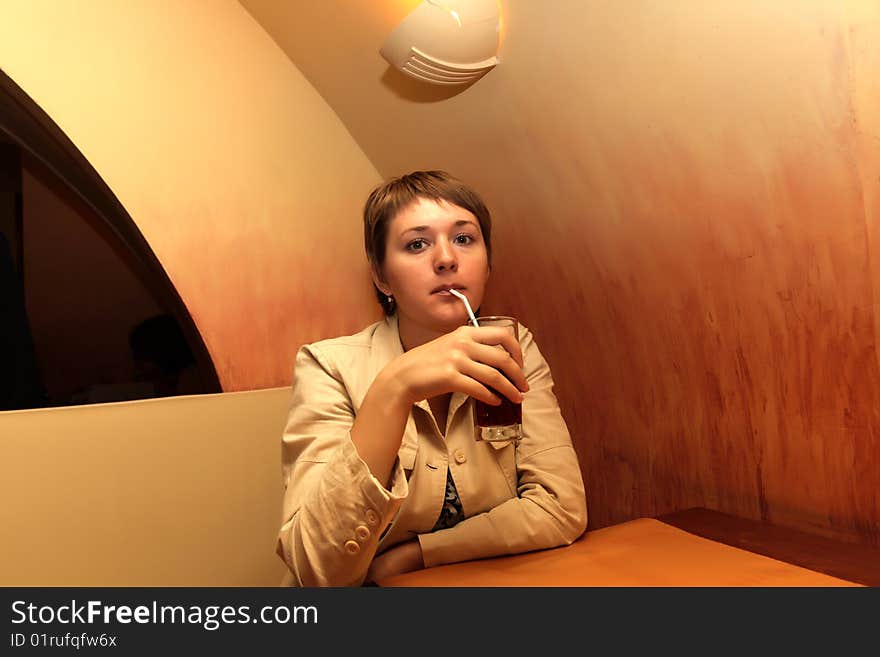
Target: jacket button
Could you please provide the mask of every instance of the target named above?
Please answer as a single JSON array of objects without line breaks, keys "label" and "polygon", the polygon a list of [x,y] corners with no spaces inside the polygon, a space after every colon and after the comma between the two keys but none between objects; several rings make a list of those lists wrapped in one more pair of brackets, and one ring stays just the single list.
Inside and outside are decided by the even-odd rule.
[{"label": "jacket button", "polygon": [[366,513],[366,523],[372,526],[376,526],[379,521],[379,517],[377,513],[372,509],[368,509]]},{"label": "jacket button", "polygon": [[367,541],[371,536],[371,532],[367,527],[363,526],[358,526],[355,530],[355,534],[358,541],[363,542]]},{"label": "jacket button", "polygon": [[357,542],[353,540],[349,540],[344,544],[344,548],[349,554],[353,555],[357,554],[360,550],[360,546]]},{"label": "jacket button", "polygon": [[464,452],[460,449],[456,449],[454,453],[454,458],[457,464],[462,464],[467,461],[467,457]]}]

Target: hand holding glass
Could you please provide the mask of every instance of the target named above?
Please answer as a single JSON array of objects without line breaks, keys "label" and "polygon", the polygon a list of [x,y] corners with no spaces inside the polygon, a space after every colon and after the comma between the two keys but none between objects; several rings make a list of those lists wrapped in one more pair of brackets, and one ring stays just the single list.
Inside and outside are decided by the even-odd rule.
[{"label": "hand holding glass", "polygon": [[[522,436],[522,420],[521,403],[512,402],[509,398],[490,387],[485,386],[502,401],[497,407],[474,398],[474,409],[475,438],[482,441],[497,442],[512,440],[519,440]],[[468,298],[458,290],[450,289],[450,293],[462,300],[466,308],[470,321],[475,327],[486,326],[500,327],[510,331],[518,343],[518,323],[515,318],[507,316],[488,316],[477,318],[473,312]]]}]

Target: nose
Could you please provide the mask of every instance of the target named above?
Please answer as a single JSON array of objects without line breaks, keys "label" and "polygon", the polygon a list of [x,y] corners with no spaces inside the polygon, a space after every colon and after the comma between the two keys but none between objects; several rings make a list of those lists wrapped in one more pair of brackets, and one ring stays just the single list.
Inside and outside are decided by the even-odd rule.
[{"label": "nose", "polygon": [[436,271],[440,272],[448,270],[457,271],[457,257],[452,245],[444,240],[441,240],[435,252],[436,254],[434,265]]}]

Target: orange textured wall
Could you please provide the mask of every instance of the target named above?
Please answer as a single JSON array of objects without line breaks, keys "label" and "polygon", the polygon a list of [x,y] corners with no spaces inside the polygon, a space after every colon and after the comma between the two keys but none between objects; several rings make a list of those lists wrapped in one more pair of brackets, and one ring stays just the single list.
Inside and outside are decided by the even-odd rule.
[{"label": "orange textured wall", "polygon": [[[634,25],[606,25],[614,36],[601,40],[605,55],[591,92],[571,99],[581,113],[577,123],[555,122],[523,137],[527,147],[547,169],[535,178],[535,201],[523,203],[496,191],[494,202],[509,224],[532,229],[509,233],[499,268],[518,285],[500,284],[497,305],[518,308],[549,341],[561,400],[574,426],[588,484],[594,526],[699,505],[849,539],[880,543],[880,379],[875,336],[876,254],[869,203],[877,201],[877,177],[865,177],[876,141],[859,121],[857,86],[877,89],[880,70],[861,66],[870,26],[812,8],[793,15],[731,7],[700,11],[701,22],[679,14],[645,21],[637,39],[628,40]],[[519,277],[517,259],[542,275]],[[541,121],[537,110],[524,121],[531,126]]]}]

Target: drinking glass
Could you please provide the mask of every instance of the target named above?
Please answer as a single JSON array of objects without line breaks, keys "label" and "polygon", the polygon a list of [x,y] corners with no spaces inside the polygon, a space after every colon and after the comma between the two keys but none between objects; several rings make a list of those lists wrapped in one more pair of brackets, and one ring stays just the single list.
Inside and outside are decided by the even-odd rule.
[{"label": "drinking glass", "polygon": [[[497,442],[501,441],[518,440],[522,437],[522,408],[521,403],[514,403],[501,393],[488,386],[489,390],[501,399],[501,405],[495,406],[486,403],[474,398],[474,411],[475,439],[479,441]],[[486,316],[477,318],[477,322],[481,327],[486,326],[501,327],[510,331],[518,342],[518,323],[515,318],[507,316]]]}]

